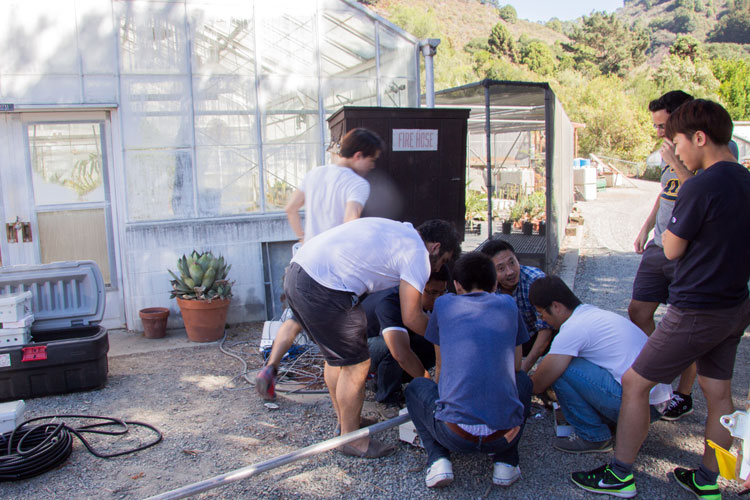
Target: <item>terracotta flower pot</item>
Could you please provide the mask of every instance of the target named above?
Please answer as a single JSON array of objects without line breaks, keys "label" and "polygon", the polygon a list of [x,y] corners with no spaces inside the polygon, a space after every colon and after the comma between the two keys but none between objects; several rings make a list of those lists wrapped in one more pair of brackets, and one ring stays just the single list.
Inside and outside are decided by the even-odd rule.
[{"label": "terracotta flower pot", "polygon": [[143,334],[146,338],[155,339],[164,337],[166,333],[167,319],[169,315],[169,309],[160,307],[154,307],[152,308],[146,308],[139,311],[139,315],[142,321],[144,330]]},{"label": "terracotta flower pot", "polygon": [[177,297],[177,302],[180,308],[188,339],[195,342],[212,342],[221,339],[224,333],[228,308],[230,304],[230,299],[197,300],[187,300]]}]

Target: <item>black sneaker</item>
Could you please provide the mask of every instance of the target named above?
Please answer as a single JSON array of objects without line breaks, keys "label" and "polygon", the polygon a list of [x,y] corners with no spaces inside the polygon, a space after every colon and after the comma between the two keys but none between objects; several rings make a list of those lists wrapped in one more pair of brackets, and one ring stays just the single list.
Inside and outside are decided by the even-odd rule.
[{"label": "black sneaker", "polygon": [[716,483],[700,486],[695,481],[696,469],[688,469],[677,467],[673,472],[675,478],[680,486],[686,490],[694,494],[698,499],[707,500],[721,500],[721,493]]},{"label": "black sneaker", "polygon": [[624,498],[631,498],[637,496],[637,492],[632,472],[624,478],[618,477],[607,464],[596,469],[589,471],[575,472],[571,474],[571,480],[579,487],[590,492],[609,495]]},{"label": "black sneaker", "polygon": [[680,419],[680,418],[693,412],[693,404],[691,395],[688,395],[677,392],[675,392],[672,398],[669,402],[661,418],[662,420],[673,421]]}]

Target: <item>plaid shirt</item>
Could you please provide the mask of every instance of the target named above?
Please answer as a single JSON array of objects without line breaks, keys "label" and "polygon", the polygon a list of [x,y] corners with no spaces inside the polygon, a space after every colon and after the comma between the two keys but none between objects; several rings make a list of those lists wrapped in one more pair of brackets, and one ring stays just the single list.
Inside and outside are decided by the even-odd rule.
[{"label": "plaid shirt", "polygon": [[[520,265],[519,282],[511,295],[514,299],[527,327],[530,336],[534,335],[540,330],[551,329],[551,326],[539,318],[535,308],[529,300],[529,289],[531,285],[535,280],[545,276],[545,273],[539,269],[534,267]],[[503,292],[498,288],[496,293],[500,294]]]}]

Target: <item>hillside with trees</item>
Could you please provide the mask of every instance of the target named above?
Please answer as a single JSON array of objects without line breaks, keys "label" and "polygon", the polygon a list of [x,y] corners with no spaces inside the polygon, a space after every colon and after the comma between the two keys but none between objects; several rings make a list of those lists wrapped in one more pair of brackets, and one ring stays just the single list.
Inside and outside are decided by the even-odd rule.
[{"label": "hillside with trees", "polygon": [[435,63],[435,89],[439,90],[485,79],[539,81],[549,82],[572,120],[587,124],[579,133],[580,154],[596,153],[641,163],[655,148],[656,140],[646,107],[650,100],[669,90],[682,89],[696,96],[717,100],[725,105],[735,120],[750,120],[750,0],[626,0],[624,7],[612,14],[596,12],[573,21],[550,20],[543,24],[521,20],[512,6],[493,0],[359,0],[380,15],[420,38],[441,38]]}]

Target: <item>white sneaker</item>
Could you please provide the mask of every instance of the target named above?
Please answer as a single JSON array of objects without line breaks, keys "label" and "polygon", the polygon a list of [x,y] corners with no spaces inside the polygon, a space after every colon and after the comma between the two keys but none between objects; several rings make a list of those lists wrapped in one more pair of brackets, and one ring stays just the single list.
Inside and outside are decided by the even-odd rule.
[{"label": "white sneaker", "polygon": [[427,487],[433,488],[436,487],[443,487],[452,483],[454,478],[452,463],[446,458],[440,458],[430,465],[427,471],[426,479],[425,479]]},{"label": "white sneaker", "polygon": [[505,486],[509,486],[521,477],[521,473],[519,466],[512,466],[508,464],[500,462],[496,462],[494,465],[492,481],[496,485]]}]

